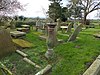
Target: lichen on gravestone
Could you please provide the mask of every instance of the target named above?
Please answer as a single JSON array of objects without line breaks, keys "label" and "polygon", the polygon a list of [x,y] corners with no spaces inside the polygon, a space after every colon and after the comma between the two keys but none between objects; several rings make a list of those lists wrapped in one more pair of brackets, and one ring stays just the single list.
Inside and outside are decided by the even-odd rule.
[{"label": "lichen on gravestone", "polygon": [[79,25],[72,34],[69,38],[67,42],[74,41],[78,35],[82,28],[82,25]]},{"label": "lichen on gravestone", "polygon": [[15,51],[15,49],[14,45],[12,41],[12,39],[10,35],[10,32],[9,31],[5,29],[1,29],[0,32],[0,58],[6,55]]}]

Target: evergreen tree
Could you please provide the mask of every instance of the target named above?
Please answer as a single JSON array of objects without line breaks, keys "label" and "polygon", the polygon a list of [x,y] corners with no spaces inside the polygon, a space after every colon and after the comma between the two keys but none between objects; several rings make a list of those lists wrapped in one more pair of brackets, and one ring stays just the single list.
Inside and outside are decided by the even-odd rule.
[{"label": "evergreen tree", "polygon": [[62,0],[48,0],[51,1],[50,5],[49,6],[49,10],[48,11],[49,17],[55,21],[59,18],[61,18],[61,11],[62,13],[60,3]]}]

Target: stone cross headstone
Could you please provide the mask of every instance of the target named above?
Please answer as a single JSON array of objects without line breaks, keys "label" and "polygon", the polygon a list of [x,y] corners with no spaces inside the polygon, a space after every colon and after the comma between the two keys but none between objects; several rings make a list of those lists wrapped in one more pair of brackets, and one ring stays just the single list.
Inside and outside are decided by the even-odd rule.
[{"label": "stone cross headstone", "polygon": [[49,23],[47,24],[48,28],[48,34],[47,43],[48,49],[46,53],[45,54],[46,57],[48,58],[52,56],[53,54],[53,49],[57,44],[56,31],[55,29],[56,25],[55,23]]},{"label": "stone cross headstone", "polygon": [[12,41],[12,39],[10,35],[10,32],[7,30],[3,29],[1,30],[0,31],[0,58],[1,58],[10,53],[15,51],[15,49],[14,45]]},{"label": "stone cross headstone", "polygon": [[78,35],[82,28],[82,26],[80,24],[75,30],[73,33],[69,38],[67,42],[74,41]]},{"label": "stone cross headstone", "polygon": [[71,32],[72,24],[69,24],[67,29],[67,33],[70,33]]}]

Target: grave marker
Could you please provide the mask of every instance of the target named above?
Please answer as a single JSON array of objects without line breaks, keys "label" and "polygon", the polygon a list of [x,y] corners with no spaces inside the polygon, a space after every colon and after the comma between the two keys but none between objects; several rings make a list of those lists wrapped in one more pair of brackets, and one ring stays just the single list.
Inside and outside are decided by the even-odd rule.
[{"label": "grave marker", "polygon": [[42,22],[38,19],[36,22],[36,31],[38,31],[42,26]]},{"label": "grave marker", "polygon": [[74,41],[81,30],[82,29],[82,25],[79,25],[75,30],[73,33],[69,38],[67,42]]},{"label": "grave marker", "polygon": [[56,31],[55,29],[56,25],[55,23],[50,23],[46,24],[48,25],[48,34],[47,43],[48,49],[46,53],[45,54],[46,57],[49,58],[53,55],[53,49],[57,44]]},{"label": "grave marker", "polygon": [[67,29],[67,33],[70,33],[71,32],[72,24],[69,24]]},{"label": "grave marker", "polygon": [[7,30],[3,29],[1,30],[0,31],[0,58],[8,54],[9,53],[16,51],[15,50],[14,43],[13,45],[12,39],[10,35],[10,32]]},{"label": "grave marker", "polygon": [[61,18],[57,19],[57,23],[56,30],[57,32],[59,30],[61,25],[61,20],[59,19]]}]

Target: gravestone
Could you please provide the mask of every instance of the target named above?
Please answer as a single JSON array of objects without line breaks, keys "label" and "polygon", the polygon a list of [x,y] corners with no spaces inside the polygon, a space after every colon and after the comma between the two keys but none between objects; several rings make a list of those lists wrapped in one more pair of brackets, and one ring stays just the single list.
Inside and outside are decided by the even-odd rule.
[{"label": "gravestone", "polygon": [[38,31],[42,26],[42,22],[38,19],[36,22],[36,31]]},{"label": "gravestone", "polygon": [[15,51],[15,49],[14,45],[12,41],[12,39],[10,35],[10,32],[7,30],[4,29],[0,30],[0,58],[10,53]]},{"label": "gravestone", "polygon": [[10,23],[10,28],[12,29],[16,29],[15,22],[13,18]]},{"label": "gravestone", "polygon": [[52,48],[56,46],[57,42],[56,33],[56,29],[55,31],[56,24],[54,23],[49,23],[47,24],[48,26],[48,35],[47,40],[48,48]]},{"label": "gravestone", "polygon": [[57,23],[56,30],[57,32],[59,30],[61,25],[61,20],[59,19],[61,18],[57,19]]},{"label": "gravestone", "polygon": [[38,19],[36,22],[36,31],[38,31],[39,27],[39,23],[38,25],[39,21]]},{"label": "gravestone", "polygon": [[69,24],[67,29],[67,33],[70,33],[71,32],[72,24]]},{"label": "gravestone", "polygon": [[79,25],[75,30],[71,36],[69,38],[67,42],[74,41],[78,35],[82,28],[82,25]]},{"label": "gravestone", "polygon": [[78,28],[77,27],[77,24],[75,22],[73,25],[74,29]]},{"label": "gravestone", "polygon": [[53,49],[57,44],[56,31],[55,29],[56,25],[55,23],[49,23],[47,24],[48,26],[48,32],[47,45],[48,49],[46,53],[45,52],[45,56],[48,58],[51,58],[53,55]]}]

